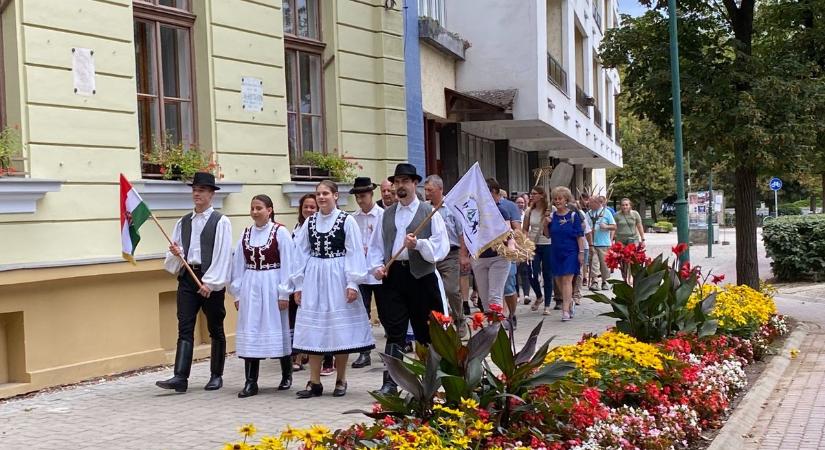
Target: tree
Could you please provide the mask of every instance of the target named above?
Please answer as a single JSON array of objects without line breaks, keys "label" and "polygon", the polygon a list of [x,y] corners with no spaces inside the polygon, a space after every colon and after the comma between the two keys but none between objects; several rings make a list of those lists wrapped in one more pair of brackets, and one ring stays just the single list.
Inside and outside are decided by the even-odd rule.
[{"label": "tree", "polygon": [[643,214],[647,204],[653,203],[653,217],[656,218],[656,209],[655,202],[672,194],[673,190],[674,170],[672,146],[669,141],[661,137],[660,133],[656,126],[648,120],[639,118],[632,114],[620,111],[620,115],[623,119],[620,123],[620,131],[623,154],[623,168],[610,170],[607,178],[613,180],[613,197],[627,197],[637,201],[639,205],[639,209]]},{"label": "tree", "polygon": [[[767,49],[754,45],[754,39],[784,31],[777,27],[754,29],[755,0],[681,0],[679,4],[679,31],[682,107],[685,141],[696,145],[690,151],[691,157],[733,172],[736,219],[737,283],[758,287],[756,206],[758,198],[757,180],[761,174],[790,172],[803,165],[816,140],[815,101],[807,96],[812,85],[807,77],[787,77],[788,62],[759,52]],[[609,31],[602,44],[602,57],[606,67],[624,67],[626,75],[623,82],[629,108],[641,117],[649,119],[664,133],[671,134],[673,129],[667,17],[663,13],[666,1],[641,0],[653,9],[639,18],[623,17],[623,26]]]}]

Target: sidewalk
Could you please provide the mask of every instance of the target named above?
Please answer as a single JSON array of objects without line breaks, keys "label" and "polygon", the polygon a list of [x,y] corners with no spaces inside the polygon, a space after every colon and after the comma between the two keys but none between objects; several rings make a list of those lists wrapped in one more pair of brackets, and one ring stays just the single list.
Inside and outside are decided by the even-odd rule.
[{"label": "sidewalk", "polygon": [[[295,372],[293,389],[286,391],[275,390],[280,376],[279,362],[272,360],[263,362],[259,381],[260,395],[244,399],[236,398],[243,384],[243,364],[232,354],[227,359],[223,389],[208,393],[201,388],[208,381],[209,363],[205,361],[193,365],[189,391],[185,394],[170,393],[154,386],[155,381],[172,375],[169,368],[98,383],[74,386],[25,398],[0,402],[0,449],[96,449],[109,448],[147,450],[219,449],[226,442],[236,439],[238,425],[252,422],[263,433],[280,432],[286,424],[301,427],[321,423],[333,429],[369,419],[362,415],[342,415],[343,410],[370,409],[374,399],[366,392],[380,387],[383,371],[375,350],[372,368],[347,370],[349,389],[345,398],[332,398],[331,393],[335,377],[322,377],[326,395],[318,399],[299,400],[294,395],[308,380],[308,371]],[[613,319],[597,316],[610,307],[584,299],[573,321],[562,323],[557,310],[550,317],[531,312],[527,306],[520,305],[517,341],[523,343],[539,320],[545,319],[541,340],[557,335],[553,345],[574,343],[586,332],[601,332],[613,324]],[[383,348],[383,333],[380,327],[374,327],[377,348]]]},{"label": "sidewalk", "polygon": [[799,356],[791,361],[773,393],[764,405],[758,419],[745,439],[747,450],[765,449],[802,450],[825,448],[825,325],[825,284],[795,285],[781,288],[776,300],[780,311],[806,323],[810,330],[799,348]]}]

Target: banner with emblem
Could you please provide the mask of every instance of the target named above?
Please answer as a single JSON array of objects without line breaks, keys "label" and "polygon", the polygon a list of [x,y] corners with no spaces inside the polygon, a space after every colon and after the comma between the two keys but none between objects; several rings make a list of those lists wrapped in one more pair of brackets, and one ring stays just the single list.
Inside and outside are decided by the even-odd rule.
[{"label": "banner with emblem", "polygon": [[462,221],[464,241],[470,254],[476,259],[485,250],[492,247],[507,238],[511,232],[511,228],[503,218],[488,188],[478,162],[476,162],[443,199],[444,205],[454,213],[457,219]]}]

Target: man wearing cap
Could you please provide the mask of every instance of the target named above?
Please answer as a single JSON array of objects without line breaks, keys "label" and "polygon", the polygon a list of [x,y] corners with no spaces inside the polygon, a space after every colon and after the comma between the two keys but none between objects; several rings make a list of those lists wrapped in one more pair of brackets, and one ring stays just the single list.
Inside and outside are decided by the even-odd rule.
[{"label": "man wearing cap", "polygon": [[[221,388],[226,349],[226,342],[223,325],[225,314],[225,287],[229,283],[231,263],[232,239],[231,224],[228,218],[213,209],[212,204],[214,192],[220,189],[211,173],[195,173],[191,186],[194,210],[177,221],[172,238],[174,245],[170,245],[164,264],[166,270],[178,278],[177,302],[178,336],[173,377],[156,383],[161,388],[183,392],[187,390],[193,354],[195,325],[198,312],[203,309],[211,339],[211,376],[204,390],[216,390]],[[200,287],[183,266],[180,257],[184,257],[201,283]]]},{"label": "man wearing cap", "polygon": [[[374,230],[380,226],[384,210],[374,203],[374,191],[377,185],[373,183],[369,177],[356,177],[353,186],[349,193],[354,195],[359,209],[352,214],[361,230],[365,256]],[[371,320],[371,301],[374,293],[377,304],[381,295],[381,281],[377,280],[373,275],[368,273],[364,284],[358,285],[368,315]],[[371,365],[370,350],[361,353],[357,359],[352,363],[352,368],[361,368]]]},{"label": "man wearing cap", "polygon": [[[416,195],[416,188],[421,179],[414,165],[403,163],[397,165],[394,175],[387,179],[395,186],[397,202],[385,210],[380,225],[374,230],[368,252],[368,270],[379,280],[383,280],[383,299],[378,300],[378,314],[387,335],[385,354],[401,359],[408,322],[412,327],[417,341],[423,344],[429,344],[428,320],[431,311],[444,312],[435,263],[445,258],[449,251],[449,241],[444,221],[440,214],[433,214],[430,221],[424,221],[432,211],[432,206],[419,200]],[[379,392],[386,395],[397,392],[397,385],[385,370],[383,385]],[[392,256],[401,251],[393,264],[387,266]],[[421,230],[416,234],[412,233],[422,224]]]}]

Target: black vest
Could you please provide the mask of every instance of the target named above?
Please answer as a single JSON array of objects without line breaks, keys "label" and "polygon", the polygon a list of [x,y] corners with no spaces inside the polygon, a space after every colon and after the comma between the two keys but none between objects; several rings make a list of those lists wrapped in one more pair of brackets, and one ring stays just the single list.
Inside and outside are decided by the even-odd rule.
[{"label": "black vest", "polygon": [[[395,219],[396,213],[399,203],[395,203],[385,211],[382,220],[382,227],[384,243],[384,262],[386,263],[391,259],[393,252],[393,246],[397,231],[395,224]],[[410,272],[414,278],[419,279],[435,271],[435,265],[425,260],[417,250],[408,250],[409,261],[410,265]],[[421,201],[410,223],[405,231],[408,234],[413,232],[424,220],[432,210],[432,206]],[[431,221],[428,221],[422,228],[416,238],[425,239],[430,238],[432,232]]]},{"label": "black vest", "polygon": [[[200,236],[201,258],[201,270],[205,273],[211,265],[216,233],[217,225],[222,216],[219,212],[213,210],[202,231]],[[193,213],[189,213],[181,218],[181,236],[185,258],[188,258],[189,249],[192,230],[192,219]]]}]

